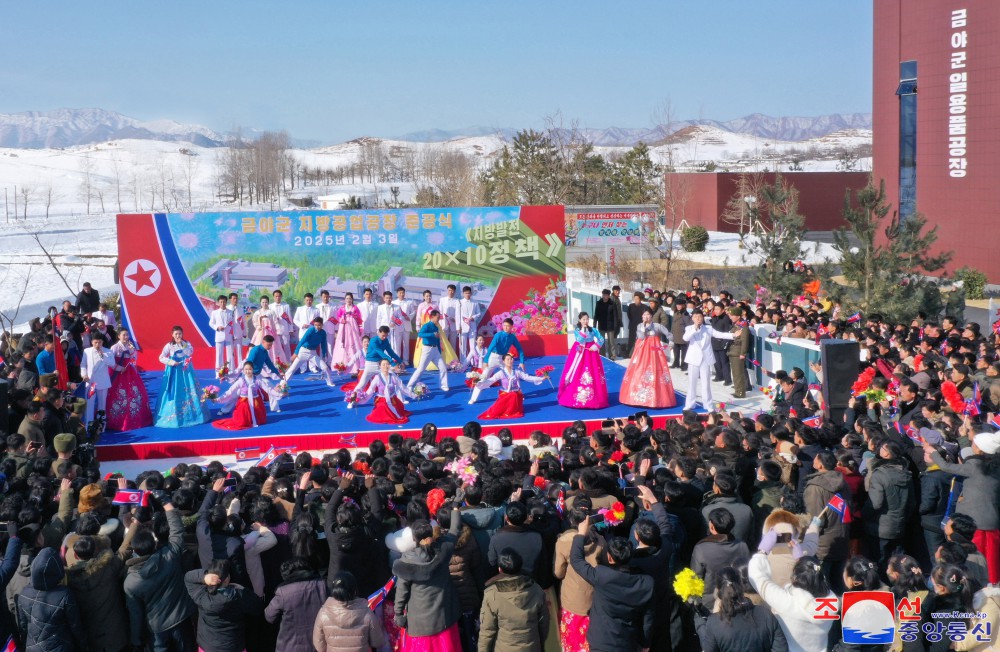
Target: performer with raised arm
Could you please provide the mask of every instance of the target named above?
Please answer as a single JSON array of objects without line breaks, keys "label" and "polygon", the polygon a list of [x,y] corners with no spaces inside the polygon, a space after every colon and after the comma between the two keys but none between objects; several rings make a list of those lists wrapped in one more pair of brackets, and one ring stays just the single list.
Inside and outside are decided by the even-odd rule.
[{"label": "performer with raised arm", "polygon": [[459,300],[458,314],[458,329],[459,351],[460,356],[464,358],[475,340],[482,313],[480,305],[472,299],[472,287],[464,286],[462,290],[463,297]]},{"label": "performer with raised arm", "polygon": [[621,386],[619,398],[620,402],[627,405],[655,408],[668,408],[676,405],[676,397],[674,391],[666,353],[660,337],[666,337],[668,344],[672,339],[672,334],[663,325],[652,322],[652,313],[647,311],[642,316],[642,320],[636,331],[636,344]]},{"label": "performer with raised arm", "polygon": [[[227,296],[219,295],[216,302],[216,307],[210,315],[210,327],[214,330],[215,355],[215,370],[220,371],[227,366],[226,362],[227,352],[231,355],[234,334],[233,323],[234,317],[232,312],[227,306]],[[237,371],[234,365],[229,367],[229,371],[235,374]]]},{"label": "performer with raised arm", "polygon": [[524,416],[523,405],[523,393],[521,389],[521,382],[527,382],[537,385],[545,380],[545,376],[529,376],[521,370],[514,367],[514,356],[508,353],[503,356],[503,366],[491,375],[485,376],[477,383],[470,400],[469,405],[475,403],[482,389],[489,387],[495,382],[499,382],[500,386],[499,396],[491,407],[479,415],[478,419],[495,419],[518,418]]},{"label": "performer with raised arm", "polygon": [[91,346],[84,350],[80,370],[83,381],[88,384],[87,412],[86,416],[88,422],[92,421],[98,412],[106,414],[107,396],[112,385],[111,378],[111,369],[113,365],[113,357],[109,351],[104,348],[104,338],[95,336],[91,341]]},{"label": "performer with raised arm", "polygon": [[232,329],[233,327],[232,341],[232,345],[227,352],[227,363],[231,370],[236,370],[244,358],[243,353],[243,347],[247,345],[249,331],[245,316],[246,312],[244,308],[239,305],[239,295],[233,292],[228,295],[228,309],[232,312],[233,316]]},{"label": "performer with raised arm", "polygon": [[419,363],[414,373],[406,385],[411,390],[429,364],[436,364],[438,371],[441,390],[445,392],[449,391],[447,372],[447,367],[442,358],[442,344],[441,331],[439,326],[440,314],[438,310],[431,310],[428,323],[423,324],[418,334],[421,346],[421,355]]},{"label": "performer with raised arm", "polygon": [[569,407],[587,409],[606,408],[609,404],[606,380],[600,353],[604,340],[599,331],[591,327],[588,313],[580,312],[574,333],[575,342],[568,355],[566,365],[558,387],[558,404]]},{"label": "performer with raised arm", "polygon": [[369,378],[378,372],[382,360],[387,360],[395,365],[401,364],[401,360],[392,347],[389,337],[390,330],[387,326],[383,326],[378,329],[377,337],[371,338],[366,352],[364,369],[356,387],[364,389]]},{"label": "performer with raised arm", "polygon": [[209,421],[210,415],[202,402],[201,391],[191,364],[193,349],[192,345],[184,339],[182,327],[175,325],[172,331],[172,339],[163,349],[158,360],[165,365],[165,370],[157,406],[155,423],[156,427],[178,428],[196,425]]},{"label": "performer with raised arm", "polygon": [[359,384],[359,389],[354,392],[355,401],[348,401],[348,408],[354,407],[355,403],[363,403],[375,396],[374,410],[365,418],[371,423],[402,424],[408,423],[410,412],[403,407],[408,401],[403,397],[416,398],[412,391],[402,383],[396,374],[391,371],[389,359],[382,359],[379,365],[379,370],[373,377],[370,383],[365,387]]},{"label": "performer with raised arm", "polygon": [[[416,307],[416,319],[418,330],[428,323],[430,313],[436,310],[440,313],[437,306],[432,303],[432,293],[426,289],[423,294],[423,301]],[[445,316],[441,314],[438,324],[441,334],[441,357],[446,367],[457,361],[458,357],[445,335]],[[422,346],[421,339],[417,337],[414,348],[413,365],[419,367],[422,355]],[[437,370],[437,363],[431,361],[425,369]]]},{"label": "performer with raised arm", "polygon": [[523,371],[525,355],[522,347],[517,337],[513,332],[514,321],[508,317],[502,324],[502,330],[494,335],[486,351],[484,377],[492,374],[502,363],[503,357],[513,348],[518,352],[517,361],[519,366]]},{"label": "performer with raised arm", "polygon": [[684,333],[684,339],[688,346],[684,361],[688,365],[689,383],[684,409],[692,410],[697,402],[697,391],[700,386],[702,406],[706,409],[711,409],[712,400],[711,385],[711,375],[715,360],[711,342],[712,338],[727,340],[733,340],[741,334],[742,329],[730,333],[720,332],[705,323],[704,314],[699,310],[695,310],[691,316],[693,321],[692,325],[687,326]]},{"label": "performer with raised arm", "polygon": [[406,298],[406,289],[401,287],[396,289],[397,299],[392,303],[399,309],[402,320],[403,331],[401,333],[399,354],[404,363],[408,365],[410,360],[410,340],[413,329],[413,321],[416,305],[414,301]]},{"label": "performer with raised arm", "polygon": [[115,431],[127,431],[152,425],[153,421],[149,403],[148,394],[136,368],[136,350],[131,341],[129,330],[118,329],[118,341],[110,348],[113,356],[114,373],[107,406],[107,429]]},{"label": "performer with raised arm", "polygon": [[281,412],[278,403],[282,396],[281,392],[274,388],[265,380],[254,374],[254,364],[248,361],[243,364],[241,373],[231,387],[217,399],[220,405],[222,414],[233,412],[230,417],[214,421],[212,425],[220,429],[239,430],[263,425],[267,423],[265,401],[269,403],[272,412]]},{"label": "performer with raised arm", "polygon": [[291,379],[300,365],[308,366],[310,361],[314,361],[319,368],[328,386],[334,386],[329,367],[326,361],[329,354],[327,347],[326,336],[321,318],[317,316],[312,321],[310,326],[300,338],[291,363],[284,376],[285,383]]},{"label": "performer with raised arm", "polygon": [[453,284],[448,284],[446,291],[446,295],[440,298],[438,308],[442,315],[441,326],[446,338],[449,342],[454,350],[458,350],[458,322],[459,300],[456,296],[457,287]]},{"label": "performer with raised arm", "polygon": [[331,355],[332,365],[343,365],[345,373],[353,373],[360,371],[363,366],[359,361],[359,352],[363,353],[362,344],[362,317],[360,309],[353,304],[353,293],[346,293],[343,306],[338,307],[333,317],[337,330],[333,350]]}]

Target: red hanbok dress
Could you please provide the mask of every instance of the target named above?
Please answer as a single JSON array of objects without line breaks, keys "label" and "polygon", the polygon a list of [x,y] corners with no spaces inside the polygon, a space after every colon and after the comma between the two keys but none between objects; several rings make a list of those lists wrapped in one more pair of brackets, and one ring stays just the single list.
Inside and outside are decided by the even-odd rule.
[{"label": "red hanbok dress", "polygon": [[640,324],[637,330],[637,339],[631,359],[622,383],[619,398],[620,402],[627,405],[660,409],[672,407],[677,405],[667,358],[659,334],[665,334],[669,338],[669,332],[661,324]]},{"label": "red hanbok dress", "polygon": [[500,391],[498,397],[492,406],[479,416],[479,419],[489,420],[498,419],[519,418],[524,416],[523,405],[523,396],[520,383],[524,381],[537,385],[544,381],[544,377],[530,376],[518,369],[511,372],[501,368],[487,378],[483,378],[476,386],[477,390],[489,387],[497,381],[500,385]]},{"label": "red hanbok dress", "polygon": [[357,391],[357,402],[362,403],[374,397],[374,406],[372,411],[366,418],[369,422],[398,425],[407,423],[411,414],[404,406],[403,397],[417,399],[416,395],[399,380],[398,376],[390,372],[387,377],[380,373],[373,376],[366,389]]},{"label": "red hanbok dress", "polygon": [[213,426],[221,429],[234,430],[246,429],[266,424],[266,403],[270,403],[272,411],[277,411],[281,393],[260,377],[256,377],[249,382],[245,376],[241,375],[230,388],[217,400],[222,407],[221,413],[232,411],[232,415],[227,418],[219,419],[213,422]]}]

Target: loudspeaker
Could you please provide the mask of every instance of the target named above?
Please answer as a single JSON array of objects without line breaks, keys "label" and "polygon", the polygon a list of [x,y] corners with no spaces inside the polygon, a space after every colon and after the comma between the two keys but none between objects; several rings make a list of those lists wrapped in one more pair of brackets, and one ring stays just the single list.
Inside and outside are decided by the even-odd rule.
[{"label": "loudspeaker", "polygon": [[838,339],[821,340],[821,362],[823,378],[822,390],[827,418],[836,423],[842,423],[843,417],[851,396],[851,388],[858,378],[860,363],[860,348],[857,342]]},{"label": "loudspeaker", "polygon": [[6,435],[13,434],[7,432],[8,426],[8,381],[5,379],[0,379],[0,433]]}]

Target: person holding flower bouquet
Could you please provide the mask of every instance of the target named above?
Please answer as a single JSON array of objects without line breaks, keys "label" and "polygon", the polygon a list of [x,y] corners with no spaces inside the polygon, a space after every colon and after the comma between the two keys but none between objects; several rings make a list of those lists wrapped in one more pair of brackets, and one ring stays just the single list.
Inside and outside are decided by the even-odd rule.
[{"label": "person holding flower bouquet", "polygon": [[365,402],[373,397],[375,398],[373,411],[365,418],[368,422],[400,425],[408,422],[411,413],[403,406],[408,402],[404,397],[418,398],[409,388],[402,383],[396,374],[392,373],[389,359],[383,359],[379,366],[379,373],[374,376],[366,388],[352,391],[347,396],[348,408],[352,408],[356,404]]},{"label": "person holding flower bouquet", "polygon": [[[363,362],[359,362],[359,352],[363,352],[362,345],[362,326],[363,322],[360,309],[353,302],[353,297],[352,293],[345,293],[344,304],[337,309],[335,315],[330,318],[337,327],[331,357],[332,366],[342,372],[345,371],[350,373],[359,372],[363,366]],[[339,369],[338,365],[344,366],[343,371]]]},{"label": "person holding flower bouquet", "polygon": [[229,389],[217,399],[221,407],[220,414],[233,413],[230,417],[214,421],[212,425],[217,428],[229,430],[240,430],[266,424],[265,400],[269,403],[272,411],[276,412],[280,411],[278,404],[283,395],[280,389],[272,387],[266,380],[254,374],[253,363],[245,362],[242,368],[242,373]]},{"label": "person holding flower bouquet", "polygon": [[503,358],[503,367],[489,376],[484,376],[476,385],[469,403],[474,404],[478,398],[481,390],[490,387],[494,382],[499,382],[500,386],[499,396],[493,405],[483,413],[479,415],[479,419],[498,419],[523,417],[523,394],[521,388],[521,382],[528,382],[537,385],[546,380],[547,375],[535,376],[530,376],[520,369],[514,369],[514,356],[508,352]]},{"label": "person holding flower bouquet", "polygon": [[366,350],[363,372],[357,382],[356,387],[364,390],[372,376],[379,374],[382,360],[390,362],[398,368],[402,368],[403,362],[394,350],[390,341],[390,329],[386,326],[379,326],[376,337],[371,339]]},{"label": "person holding flower bouquet", "polygon": [[109,394],[107,408],[107,429],[114,431],[127,431],[152,425],[153,419],[149,406],[148,394],[135,366],[136,350],[131,341],[129,331],[122,329],[117,332],[118,341],[109,349],[114,358],[112,385]]},{"label": "person holding flower bouquet", "polygon": [[583,409],[598,409],[608,407],[609,403],[606,380],[600,353],[600,349],[604,342],[602,335],[590,325],[588,312],[580,312],[574,333],[575,342],[568,355],[567,361],[558,389],[558,404],[568,407]]},{"label": "person holding flower bouquet", "polygon": [[674,407],[677,403],[672,383],[669,364],[664,347],[661,341],[661,335],[669,342],[673,339],[670,331],[661,325],[652,322],[652,313],[644,312],[636,331],[636,343],[620,389],[620,401],[627,405],[659,409]]},{"label": "person holding flower bouquet", "polygon": [[192,345],[184,339],[182,327],[174,326],[172,333],[172,341],[164,347],[158,360],[165,365],[165,370],[157,406],[155,423],[156,427],[179,428],[201,424],[210,420],[210,414],[201,399],[202,393],[191,364],[193,349]]}]

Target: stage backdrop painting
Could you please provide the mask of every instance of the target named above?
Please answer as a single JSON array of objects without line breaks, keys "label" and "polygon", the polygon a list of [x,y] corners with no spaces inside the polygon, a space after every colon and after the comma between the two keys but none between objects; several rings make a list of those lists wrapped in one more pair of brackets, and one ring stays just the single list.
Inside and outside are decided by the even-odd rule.
[{"label": "stage backdrop painting", "polygon": [[306,292],[314,293],[318,304],[321,290],[329,290],[332,303],[339,304],[348,291],[360,302],[364,288],[372,288],[378,302],[383,291],[405,286],[408,298],[420,303],[424,289],[430,289],[435,303],[450,285],[473,287],[473,298],[487,309],[478,330],[488,337],[510,316],[528,355],[561,354],[566,352],[564,214],[562,206],[275,212],[246,212],[163,214],[125,214],[117,216],[123,316],[140,349],[140,365],[158,368],[157,358],[174,325],[180,325],[195,348],[195,366],[208,369],[214,365],[213,334],[207,318],[217,295],[237,292],[248,319],[262,295],[281,289],[293,312]]}]

